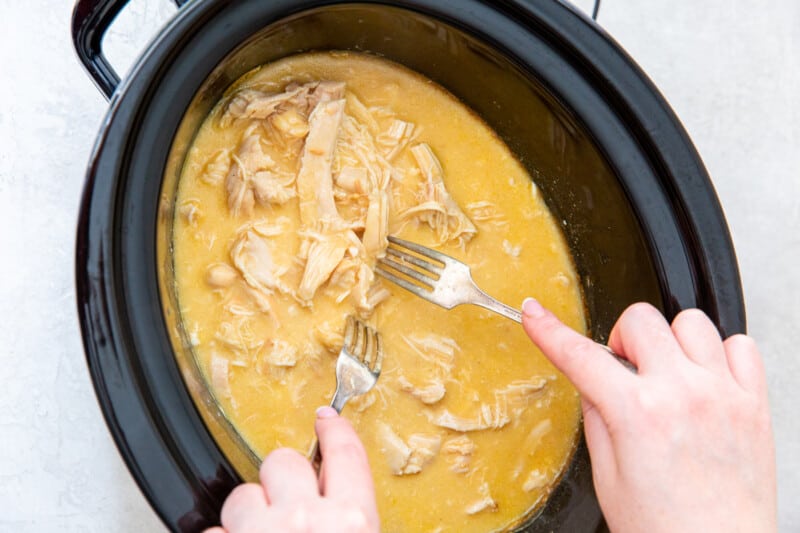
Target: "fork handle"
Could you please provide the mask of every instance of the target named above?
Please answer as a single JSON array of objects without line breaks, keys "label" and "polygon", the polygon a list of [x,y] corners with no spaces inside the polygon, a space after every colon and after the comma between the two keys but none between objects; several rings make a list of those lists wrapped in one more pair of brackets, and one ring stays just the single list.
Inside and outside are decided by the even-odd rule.
[{"label": "fork handle", "polygon": [[521,323],[522,316],[522,312],[497,300],[478,288],[472,303],[474,304],[495,312],[518,323]]},{"label": "fork handle", "polygon": [[[521,323],[522,313],[518,310],[500,302],[487,294],[481,290],[480,289],[472,303],[493,311],[518,323]],[[611,348],[603,344],[594,342],[601,348],[614,357],[617,361],[634,374],[638,373],[638,369],[631,362],[615,353]]]}]

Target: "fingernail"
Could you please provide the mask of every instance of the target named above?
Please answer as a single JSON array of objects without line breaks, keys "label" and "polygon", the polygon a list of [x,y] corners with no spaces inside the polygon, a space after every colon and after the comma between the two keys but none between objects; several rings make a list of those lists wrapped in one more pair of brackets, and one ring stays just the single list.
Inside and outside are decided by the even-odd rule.
[{"label": "fingernail", "polygon": [[538,301],[530,297],[524,299],[522,306],[522,310],[524,315],[530,318],[537,318],[541,317],[545,314],[545,310]]},{"label": "fingernail", "polygon": [[334,408],[329,406],[323,406],[316,409],[316,414],[317,418],[322,418],[320,419],[328,418],[332,418],[338,416],[338,414]]}]

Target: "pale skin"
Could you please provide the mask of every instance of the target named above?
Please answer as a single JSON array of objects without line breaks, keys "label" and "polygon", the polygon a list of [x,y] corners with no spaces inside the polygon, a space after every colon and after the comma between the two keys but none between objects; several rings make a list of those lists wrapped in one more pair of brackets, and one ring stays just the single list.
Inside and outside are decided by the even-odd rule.
[{"label": "pale skin", "polygon": [[[623,313],[610,334],[609,347],[638,367],[637,375],[629,371],[595,343],[570,329],[535,301],[527,298],[523,305],[523,327],[530,338],[581,393],[584,425],[599,503],[612,533],[708,532],[767,533],[776,532],[776,480],[774,448],[762,359],[752,338],[737,334],[723,341],[709,318],[699,310],[682,311],[670,325],[656,309],[647,304],[634,304]],[[284,448],[269,455],[261,467],[260,484],[243,484],[232,492],[222,508],[222,526],[206,532],[378,532],[379,524],[370,471],[363,448],[351,425],[328,407],[319,410],[316,425],[323,457],[322,475],[318,481],[308,461],[298,453]]]}]

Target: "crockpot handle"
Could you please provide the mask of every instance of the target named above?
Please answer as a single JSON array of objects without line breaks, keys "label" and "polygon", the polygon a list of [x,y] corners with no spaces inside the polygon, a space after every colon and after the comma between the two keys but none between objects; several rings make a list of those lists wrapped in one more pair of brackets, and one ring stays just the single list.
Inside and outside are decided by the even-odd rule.
[{"label": "crockpot handle", "polygon": [[[99,89],[107,98],[111,97],[120,80],[119,76],[107,60],[102,51],[102,42],[106,32],[120,11],[128,4],[129,0],[77,0],[72,14],[72,33],[73,43],[79,58]],[[190,0],[173,0],[179,8]]]}]

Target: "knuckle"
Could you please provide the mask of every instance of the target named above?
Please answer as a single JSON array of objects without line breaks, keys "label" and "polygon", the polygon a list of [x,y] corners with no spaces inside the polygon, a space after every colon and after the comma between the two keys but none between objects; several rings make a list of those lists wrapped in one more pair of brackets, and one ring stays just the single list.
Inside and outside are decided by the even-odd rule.
[{"label": "knuckle", "polygon": [[727,338],[725,342],[726,346],[730,347],[734,347],[741,350],[746,351],[757,351],[757,347],[754,339],[747,335],[740,333],[739,334],[735,334]]},{"label": "knuckle", "polygon": [[695,308],[691,308],[682,311],[674,318],[672,323],[673,327],[681,327],[687,325],[693,325],[709,321],[707,315],[699,309]]}]

